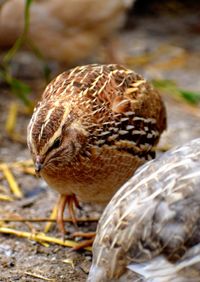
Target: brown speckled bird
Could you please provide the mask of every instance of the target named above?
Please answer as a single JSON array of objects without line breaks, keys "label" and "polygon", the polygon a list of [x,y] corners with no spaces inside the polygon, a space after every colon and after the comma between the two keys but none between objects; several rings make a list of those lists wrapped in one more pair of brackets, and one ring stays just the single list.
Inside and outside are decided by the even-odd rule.
[{"label": "brown speckled bird", "polygon": [[162,132],[166,127],[166,114],[164,105],[158,92],[141,76],[130,70],[118,65],[94,65],[79,66],[61,74],[46,87],[41,100],[36,107],[28,128],[28,145],[34,161],[36,170],[52,188],[61,194],[57,220],[61,229],[64,233],[63,214],[65,204],[68,203],[72,218],[75,222],[73,205],[78,203],[77,199],[84,202],[95,203],[107,203],[122,184],[129,179],[137,168],[147,160],[151,159],[154,154],[152,149],[157,143]]},{"label": "brown speckled bird", "polygon": [[179,147],[168,152],[159,158],[152,161],[139,168],[135,174],[114,196],[106,208],[99,222],[96,238],[93,247],[93,262],[89,276],[88,281],[93,282],[117,282],[135,281],[158,282],[200,282],[200,139],[196,139],[183,146]]}]

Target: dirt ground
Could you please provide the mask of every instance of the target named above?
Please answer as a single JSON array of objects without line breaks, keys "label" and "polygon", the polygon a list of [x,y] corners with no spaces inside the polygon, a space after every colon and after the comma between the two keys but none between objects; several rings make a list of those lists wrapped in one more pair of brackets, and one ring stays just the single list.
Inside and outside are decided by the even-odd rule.
[{"label": "dirt ground", "polygon": [[[126,54],[128,65],[149,79],[174,79],[180,88],[196,91],[200,91],[200,27],[197,14],[186,12],[178,15],[165,13],[161,16],[138,16],[134,21],[133,28],[122,32],[120,38],[122,44],[121,53]],[[21,281],[54,281],[58,282],[65,281],[72,281],[81,282],[86,280],[92,258],[91,251],[71,252],[69,248],[54,244],[45,245],[26,238],[22,238],[12,235],[0,234],[0,281],[6,282]],[[49,216],[57,198],[57,194],[49,188],[42,180],[28,174],[23,173],[17,169],[13,169],[12,171],[23,193],[23,198],[11,202],[5,201],[0,201],[0,227],[2,218],[44,218]],[[168,128],[162,137],[160,145],[170,147],[184,143],[189,140],[200,136],[200,109],[196,106],[192,106],[187,103],[175,99],[166,93],[162,93],[166,104],[168,115]],[[16,98],[2,85],[0,89],[0,162],[8,163],[30,159],[26,145],[12,140],[5,131],[5,124],[11,102],[15,102]],[[3,222],[7,226],[16,230],[38,232],[43,232],[46,223],[39,222],[35,223]],[[27,124],[31,116],[20,111],[17,121],[16,131],[25,139]],[[95,218],[100,215],[101,208],[82,205],[83,209],[77,213],[81,217]],[[85,222],[78,224],[82,231],[94,231],[96,227],[96,222]],[[32,97],[37,98],[43,86],[38,79],[34,80]],[[7,182],[0,171],[0,194],[2,185],[7,188],[6,194],[12,196]],[[60,234],[54,223],[48,235],[60,238]],[[66,228],[71,232],[76,231],[72,224],[66,222]]]}]

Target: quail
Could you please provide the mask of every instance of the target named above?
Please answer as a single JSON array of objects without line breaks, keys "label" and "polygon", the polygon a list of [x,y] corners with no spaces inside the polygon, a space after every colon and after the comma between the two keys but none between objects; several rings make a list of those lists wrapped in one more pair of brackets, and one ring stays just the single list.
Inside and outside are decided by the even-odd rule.
[{"label": "quail", "polygon": [[91,65],[79,66],[64,72],[56,77],[46,88],[34,111],[28,127],[27,141],[35,166],[36,172],[54,189],[60,194],[57,219],[61,231],[64,232],[63,213],[67,202],[74,223],[76,219],[73,206],[78,206],[78,201],[93,203],[106,204],[114,194],[133,174],[138,167],[155,156],[154,147],[158,142],[161,134],[166,127],[166,110],[160,95],[142,76],[122,66],[113,64],[104,65],[92,64]]},{"label": "quail", "polygon": [[195,282],[200,281],[200,178],[200,138],[192,141],[184,145],[173,149],[156,159],[145,164],[137,170],[133,177],[118,190],[104,211],[97,227],[97,233],[93,247],[93,261],[88,280],[88,282],[134,281],[159,282],[187,282],[191,281]]},{"label": "quail", "polygon": [[[29,26],[25,40],[29,47],[33,45],[40,53],[44,57],[49,60],[59,62],[69,66],[73,66],[78,62],[90,59],[95,56],[101,57],[100,47],[107,47],[103,54],[108,57],[109,61],[115,62],[120,60],[116,46],[112,46],[118,39],[118,33],[124,25],[126,20],[128,11],[134,4],[136,0],[103,0],[99,1],[91,0],[44,0],[40,1],[31,1],[29,8]],[[7,0],[5,1],[0,1],[0,49],[11,48],[15,42],[23,33],[25,22],[24,12],[27,6],[26,1],[18,0]]]}]

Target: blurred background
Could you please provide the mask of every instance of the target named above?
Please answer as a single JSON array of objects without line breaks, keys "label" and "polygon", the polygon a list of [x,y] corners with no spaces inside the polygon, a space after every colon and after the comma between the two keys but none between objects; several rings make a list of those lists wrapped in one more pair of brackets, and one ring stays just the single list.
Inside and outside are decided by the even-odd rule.
[{"label": "blurred background", "polygon": [[[40,243],[18,237],[20,236],[28,238],[34,232],[44,232],[44,228],[49,229],[48,234],[54,238],[61,236],[54,224],[46,227],[45,218],[49,217],[57,198],[56,192],[50,190],[43,181],[35,177],[34,171],[26,145],[26,128],[31,116],[34,106],[39,99],[47,83],[59,73],[75,66],[92,63],[113,63],[122,64],[141,74],[153,84],[160,92],[166,104],[168,115],[168,129],[163,135],[159,145],[162,151],[200,136],[200,2],[193,0],[168,0],[163,1],[155,0],[58,0],[0,0],[0,269],[1,273],[0,281],[37,281],[53,279],[49,281],[85,281],[91,261],[91,252],[75,253],[68,254],[67,249],[56,243],[48,245],[40,239]],[[80,211],[80,216],[86,217],[90,214],[94,222],[82,222],[82,227],[87,231],[94,230],[96,225],[96,219],[99,215],[98,208],[86,206],[84,211]],[[45,219],[39,222],[22,222],[25,216],[30,218]]]}]

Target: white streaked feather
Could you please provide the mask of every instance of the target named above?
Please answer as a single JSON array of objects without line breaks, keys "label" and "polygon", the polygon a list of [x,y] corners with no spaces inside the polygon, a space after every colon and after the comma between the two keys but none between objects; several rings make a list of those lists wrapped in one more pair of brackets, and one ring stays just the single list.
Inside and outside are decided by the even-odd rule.
[{"label": "white streaked feather", "polygon": [[[166,258],[162,256],[158,256],[146,262],[140,263],[132,263],[127,266],[128,269],[142,276],[143,277],[145,282],[168,282],[170,281],[177,282],[188,281],[186,282],[195,281],[200,281],[200,276],[196,273],[197,274],[193,277],[188,277],[186,278],[184,270],[189,267],[193,266],[197,263],[200,267],[200,253],[197,253],[197,254],[189,258],[182,259],[180,262],[174,264],[169,262]],[[199,247],[198,245],[198,250],[200,251]]]}]

